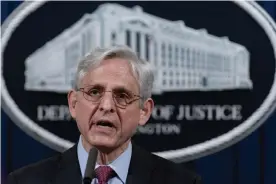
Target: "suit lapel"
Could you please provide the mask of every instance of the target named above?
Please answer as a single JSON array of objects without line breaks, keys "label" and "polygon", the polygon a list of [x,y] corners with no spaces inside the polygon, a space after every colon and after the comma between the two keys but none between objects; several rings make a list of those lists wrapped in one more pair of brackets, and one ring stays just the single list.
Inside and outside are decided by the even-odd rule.
[{"label": "suit lapel", "polygon": [[150,158],[150,154],[147,152],[138,147],[137,145],[133,144],[132,149],[132,155],[129,168],[126,184],[146,184],[150,183],[151,175],[153,168],[152,160]]},{"label": "suit lapel", "polygon": [[63,154],[60,156],[60,160],[58,169],[53,183],[56,184],[60,184],[64,183],[69,184],[82,184],[82,180],[80,168],[77,156],[77,146],[75,145]]},{"label": "suit lapel", "polygon": [[[132,154],[128,174],[126,181],[126,184],[153,184],[156,182],[151,181],[154,169],[154,165],[151,158],[151,154],[132,143]],[[64,183],[69,184],[82,184],[82,178],[79,164],[77,156],[77,146],[75,145],[63,154],[61,154],[59,161],[59,165],[52,183],[55,184],[60,184]]]}]

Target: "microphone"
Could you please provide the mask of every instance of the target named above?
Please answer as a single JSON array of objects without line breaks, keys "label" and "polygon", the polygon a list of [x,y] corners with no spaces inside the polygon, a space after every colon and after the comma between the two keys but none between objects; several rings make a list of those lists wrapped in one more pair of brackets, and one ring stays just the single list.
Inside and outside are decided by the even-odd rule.
[{"label": "microphone", "polygon": [[86,168],[83,180],[83,184],[91,184],[91,182],[95,177],[95,172],[94,170],[97,158],[98,152],[98,150],[96,148],[92,147],[89,152],[88,160],[87,161]]}]

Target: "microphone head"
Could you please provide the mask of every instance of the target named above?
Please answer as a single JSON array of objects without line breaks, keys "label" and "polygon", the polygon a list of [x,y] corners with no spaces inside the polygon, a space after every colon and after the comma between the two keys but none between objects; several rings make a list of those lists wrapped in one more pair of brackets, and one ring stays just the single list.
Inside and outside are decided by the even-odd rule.
[{"label": "microphone head", "polygon": [[95,167],[98,154],[98,150],[94,147],[92,147],[89,152],[89,154],[87,162],[84,176],[83,181],[84,184],[90,184],[91,182],[95,177],[95,173],[94,169]]}]

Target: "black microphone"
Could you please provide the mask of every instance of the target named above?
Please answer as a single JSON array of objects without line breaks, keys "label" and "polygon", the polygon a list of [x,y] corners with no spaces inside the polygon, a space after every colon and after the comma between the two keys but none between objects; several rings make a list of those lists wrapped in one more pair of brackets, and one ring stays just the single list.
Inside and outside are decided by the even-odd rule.
[{"label": "black microphone", "polygon": [[94,147],[90,149],[88,158],[86,166],[86,168],[83,180],[83,184],[91,184],[91,182],[95,177],[95,172],[94,170],[97,158],[98,152],[98,150]]}]

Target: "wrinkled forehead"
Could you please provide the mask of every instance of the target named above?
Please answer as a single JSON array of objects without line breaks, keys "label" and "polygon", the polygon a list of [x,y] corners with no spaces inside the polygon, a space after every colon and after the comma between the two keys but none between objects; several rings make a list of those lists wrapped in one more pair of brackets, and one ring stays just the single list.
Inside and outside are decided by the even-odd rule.
[{"label": "wrinkled forehead", "polygon": [[135,93],[139,93],[139,84],[135,74],[130,63],[127,60],[118,58],[114,58],[112,59],[108,59],[103,61],[98,65],[95,67],[91,67],[83,78],[81,82],[82,86],[91,86],[96,85],[101,86],[107,89],[108,90],[112,90],[116,88],[124,88],[128,90],[132,91]]}]

